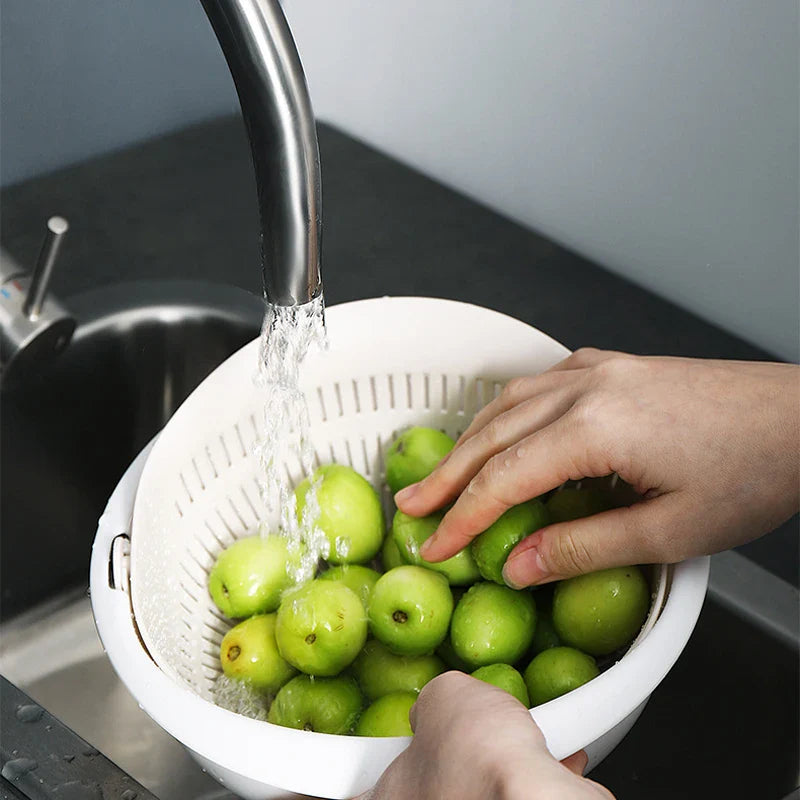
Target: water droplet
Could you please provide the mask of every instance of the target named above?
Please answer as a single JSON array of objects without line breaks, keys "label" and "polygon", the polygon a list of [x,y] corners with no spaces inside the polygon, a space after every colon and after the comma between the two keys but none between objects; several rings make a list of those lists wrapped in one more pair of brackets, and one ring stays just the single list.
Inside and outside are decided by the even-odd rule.
[{"label": "water droplet", "polygon": [[16,716],[19,721],[25,723],[30,723],[38,721],[43,715],[44,711],[40,706],[33,704],[26,704],[18,707],[16,712]]},{"label": "water droplet", "polygon": [[63,760],[68,763],[72,762],[76,756],[72,755],[63,755]]},{"label": "water droplet", "polygon": [[138,795],[136,791],[130,790],[125,790],[121,796],[121,800],[135,800]]},{"label": "water droplet", "polygon": [[346,558],[349,553],[350,545],[350,540],[349,538],[337,536],[335,540],[335,554],[341,559]]},{"label": "water droplet", "polygon": [[90,758],[96,757],[99,753],[99,750],[93,747],[90,747],[83,751],[83,755]]},{"label": "water droplet", "polygon": [[10,760],[5,763],[0,771],[0,775],[7,780],[12,781],[17,781],[32,771],[38,768],[38,764],[35,760],[23,757]]},{"label": "water droplet", "polygon": [[94,783],[86,783],[79,781],[70,781],[59,786],[53,791],[52,796],[61,800],[103,800],[104,796],[98,784]]}]

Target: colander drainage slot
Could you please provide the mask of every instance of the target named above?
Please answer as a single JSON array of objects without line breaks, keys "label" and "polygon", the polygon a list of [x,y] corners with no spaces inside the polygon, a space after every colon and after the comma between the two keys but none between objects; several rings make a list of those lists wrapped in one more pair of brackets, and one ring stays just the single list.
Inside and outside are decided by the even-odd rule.
[{"label": "colander drainage slot", "polygon": [[108,584],[111,589],[118,589],[129,595],[130,591],[130,537],[126,532],[116,536],[112,541],[109,558]]}]

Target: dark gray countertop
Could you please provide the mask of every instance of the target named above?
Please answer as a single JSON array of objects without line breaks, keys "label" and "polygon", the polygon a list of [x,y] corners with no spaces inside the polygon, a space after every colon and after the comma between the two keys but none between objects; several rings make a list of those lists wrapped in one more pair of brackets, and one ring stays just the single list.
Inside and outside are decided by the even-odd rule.
[{"label": "dark gray countertop", "polygon": [[[441,296],[485,305],[534,324],[571,348],[587,345],[639,353],[750,359],[767,359],[770,355],[427,178],[324,124],[320,126],[324,208],[323,275],[327,304],[384,294]],[[259,248],[254,183],[243,126],[237,116],[204,124],[7,188],[2,193],[2,246],[27,265],[35,259],[46,218],[56,212],[69,218],[72,228],[52,288],[62,299],[99,285],[140,278],[189,278],[213,280],[260,292]],[[741,550],[792,583],[798,580],[798,527],[796,518],[775,533]]]}]

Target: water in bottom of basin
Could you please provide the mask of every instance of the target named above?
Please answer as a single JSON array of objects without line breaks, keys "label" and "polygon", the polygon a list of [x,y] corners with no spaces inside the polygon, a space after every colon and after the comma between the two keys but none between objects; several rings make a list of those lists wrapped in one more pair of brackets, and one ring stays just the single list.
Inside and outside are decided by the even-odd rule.
[{"label": "water in bottom of basin", "polygon": [[228,677],[221,672],[213,684],[212,695],[215,704],[232,712],[257,720],[266,721],[269,709],[269,698],[257,692],[243,682]]}]

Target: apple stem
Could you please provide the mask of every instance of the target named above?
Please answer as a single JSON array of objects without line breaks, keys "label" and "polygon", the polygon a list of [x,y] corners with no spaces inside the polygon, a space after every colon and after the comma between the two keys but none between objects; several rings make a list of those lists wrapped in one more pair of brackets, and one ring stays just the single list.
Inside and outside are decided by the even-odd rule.
[{"label": "apple stem", "polygon": [[401,624],[407,622],[408,618],[407,614],[404,611],[398,610],[393,613],[392,618],[394,621]]},{"label": "apple stem", "polygon": [[314,633],[310,633],[305,639],[306,643],[311,644],[313,644],[316,640],[316,636]]}]

